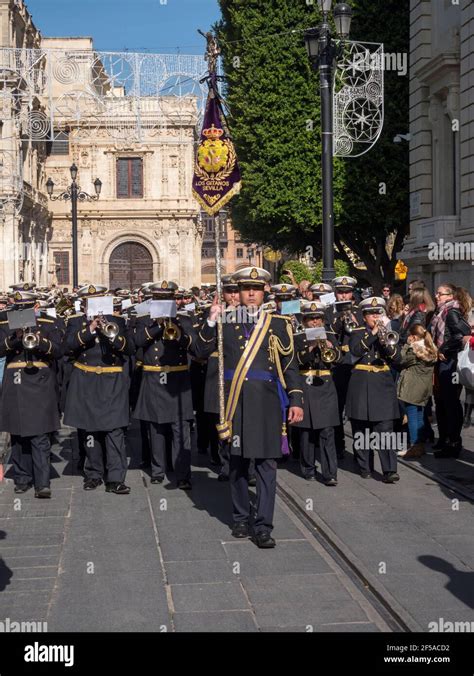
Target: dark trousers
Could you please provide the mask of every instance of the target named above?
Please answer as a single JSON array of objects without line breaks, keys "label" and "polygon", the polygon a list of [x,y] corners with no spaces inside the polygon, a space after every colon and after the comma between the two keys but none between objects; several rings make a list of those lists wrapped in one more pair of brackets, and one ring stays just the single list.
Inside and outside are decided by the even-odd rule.
[{"label": "dark trousers", "polygon": [[455,443],[461,441],[461,433],[463,422],[463,411],[460,399],[462,389],[462,385],[458,384],[453,384],[453,375],[456,370],[456,362],[454,359],[444,362],[437,362],[435,369],[435,381],[434,396],[439,435],[441,441]]},{"label": "dark trousers", "polygon": [[393,420],[379,421],[365,421],[353,419],[352,424],[354,439],[354,455],[361,472],[369,472],[373,470],[373,454],[374,450],[378,451],[383,473],[396,472],[397,468],[397,460],[396,449],[390,448],[381,448],[380,439],[370,440],[369,444],[365,443],[366,436],[374,432],[378,435],[389,432],[393,432]]},{"label": "dark trousers", "polygon": [[[277,464],[275,459],[255,459],[256,491],[257,498],[256,503],[256,512],[254,524],[254,533],[270,533],[273,528],[273,517],[275,504]],[[234,522],[248,522],[250,514],[250,501],[248,489],[248,477],[250,460],[236,455],[230,455],[230,484],[233,509],[233,516]]]},{"label": "dark trousers", "polygon": [[140,420],[140,430],[141,444],[142,462],[145,466],[149,466],[151,461],[151,452],[149,434],[149,426],[147,422],[143,420]]},{"label": "dark trousers", "polygon": [[35,435],[37,436],[23,437],[15,435],[11,435],[11,443],[12,447],[11,460],[14,471],[14,481],[17,485],[33,483],[36,489],[39,489],[50,486],[50,438],[48,434]]},{"label": "dark trousers", "polygon": [[85,431],[85,439],[86,459],[84,467],[84,474],[86,479],[101,479],[107,482],[113,482],[124,483],[127,470],[127,461],[124,428],[117,428],[110,431]]},{"label": "dark trousers", "polygon": [[320,450],[321,472],[324,480],[337,479],[337,458],[335,440],[334,427],[327,427],[318,430],[300,429],[300,464],[302,473],[304,477],[315,475],[316,448],[319,444]]},{"label": "dark trousers", "polygon": [[191,446],[190,421],[181,421],[170,423],[160,424],[152,422],[149,423],[151,454],[151,470],[152,478],[164,478],[166,470],[166,433],[168,426],[171,430],[172,436],[172,461],[177,481],[189,480],[191,476]]},{"label": "dark trousers", "polygon": [[334,428],[336,449],[339,454],[345,450],[345,438],[343,422],[344,418],[344,412],[347,396],[348,389],[352,371],[352,366],[349,364],[337,364],[333,370],[333,379],[337,393],[340,424]]}]

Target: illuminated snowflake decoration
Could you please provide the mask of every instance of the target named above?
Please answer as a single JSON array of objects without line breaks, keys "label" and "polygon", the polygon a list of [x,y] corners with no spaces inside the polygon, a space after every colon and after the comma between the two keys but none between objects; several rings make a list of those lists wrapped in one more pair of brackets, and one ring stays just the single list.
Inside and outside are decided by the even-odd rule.
[{"label": "illuminated snowflake decoration", "polygon": [[377,141],[382,131],[384,118],[384,61],[383,44],[348,42],[345,47],[344,56],[338,61],[333,104],[334,126],[334,155],[357,157],[369,151]]}]

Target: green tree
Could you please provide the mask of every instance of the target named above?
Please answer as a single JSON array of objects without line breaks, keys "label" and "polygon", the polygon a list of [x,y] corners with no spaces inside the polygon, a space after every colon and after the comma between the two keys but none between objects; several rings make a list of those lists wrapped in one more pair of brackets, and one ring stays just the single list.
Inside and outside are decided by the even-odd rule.
[{"label": "green tree", "polygon": [[[232,203],[234,225],[247,240],[300,253],[312,245],[314,258],[321,258],[321,221],[320,118],[318,74],[310,70],[301,30],[318,22],[317,2],[309,6],[301,0],[219,0],[223,19],[216,27],[223,52],[226,81],[225,93],[230,112],[229,119],[242,170],[243,186],[241,193]],[[393,281],[395,254],[400,249],[408,227],[408,166],[406,145],[393,143],[394,136],[408,130],[408,76],[386,71],[385,119],[384,132],[374,148],[360,158],[334,158],[335,238],[338,256],[349,266],[349,272],[377,287],[384,281]],[[387,52],[407,53],[409,34],[409,0],[352,0],[354,15],[351,38],[363,41],[384,42]],[[354,268],[344,246],[354,251],[367,267],[366,275]],[[393,253],[390,257],[385,248],[386,237],[391,233],[394,237]],[[386,194],[380,194],[382,182],[386,187]]]},{"label": "green tree", "polygon": [[243,175],[243,188],[238,198],[232,201],[233,223],[245,238],[277,248],[289,247],[294,252],[314,244],[314,234],[320,224],[320,117],[316,75],[311,71],[305,49],[302,30],[316,21],[315,8],[300,0],[220,0],[223,18],[218,28],[218,36],[223,52],[226,81],[226,98],[230,112],[229,121]]}]

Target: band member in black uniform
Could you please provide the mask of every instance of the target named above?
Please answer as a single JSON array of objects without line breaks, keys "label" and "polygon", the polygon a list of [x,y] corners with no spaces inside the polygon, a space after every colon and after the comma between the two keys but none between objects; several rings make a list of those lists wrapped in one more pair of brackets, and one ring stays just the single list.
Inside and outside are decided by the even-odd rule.
[{"label": "band member in black uniform", "polygon": [[[171,429],[173,439],[172,450],[172,460],[178,488],[191,490],[191,444],[190,427],[193,416],[192,396],[188,360],[188,350],[191,346],[195,337],[192,318],[180,315],[175,318],[152,319],[147,317],[138,318],[135,333],[135,340],[137,348],[143,348],[143,371],[140,389],[133,417],[147,422],[149,427],[151,451],[151,483],[158,484],[163,482],[166,469],[166,436],[167,428]],[[173,300],[177,285],[173,282],[164,280],[149,286],[155,300]]]},{"label": "band member in black uniform", "polygon": [[400,352],[397,335],[390,336],[384,328],[389,321],[385,313],[385,300],[379,297],[370,297],[361,301],[359,306],[364,320],[364,325],[353,330],[350,337],[349,350],[356,360],[349,385],[346,406],[347,415],[351,419],[354,438],[353,449],[363,478],[369,478],[373,469],[371,459],[371,451],[378,450],[385,483],[393,483],[399,480],[397,467],[397,449],[392,437],[386,433],[393,433],[393,421],[400,415],[395,384],[389,367],[400,362]]},{"label": "band member in black uniform", "polygon": [[[248,538],[250,507],[247,473],[250,459],[254,458],[257,477],[257,501],[253,540],[261,548],[275,547],[275,540],[271,537],[276,489],[276,459],[289,450],[286,435],[286,423],[295,424],[303,419],[303,393],[295,357],[291,324],[286,317],[263,312],[264,287],[271,277],[267,270],[251,267],[237,271],[233,276],[239,286],[243,323],[222,322],[226,392],[226,407],[224,424],[218,426],[221,438],[230,438],[230,483],[233,506],[234,525],[232,531],[233,537]],[[222,310],[216,299],[199,333],[195,349],[198,356],[206,357],[217,349],[216,321]]]},{"label": "band member in black uniform", "polygon": [[316,481],[315,456],[315,448],[319,445],[321,457],[321,470],[325,486],[337,486],[337,461],[334,432],[334,428],[339,424],[339,416],[337,394],[332,377],[332,368],[342,356],[336,336],[324,322],[326,306],[318,301],[302,301],[302,321],[305,329],[318,328],[325,329],[326,338],[318,339],[307,343],[305,348],[297,351],[297,357],[304,384],[304,419],[297,426],[300,432],[300,464],[303,477],[310,481]]},{"label": "band member in black uniform", "polygon": [[335,440],[338,459],[343,459],[345,450],[345,438],[343,422],[348,388],[352,370],[352,358],[349,352],[351,321],[355,327],[360,324],[362,320],[353,299],[354,289],[358,281],[354,277],[342,276],[334,279],[332,283],[337,302],[352,302],[352,308],[350,313],[340,313],[334,305],[328,308],[327,317],[333,331],[338,337],[339,345],[342,351],[342,358],[333,370],[333,377],[338,396],[338,403],[340,422],[335,429]]},{"label": "band member in black uniform", "polygon": [[310,290],[313,296],[313,300],[319,301],[322,296],[334,292],[330,284],[324,283],[316,283],[311,286],[309,290]]},{"label": "band member in black uniform", "polygon": [[[220,458],[221,465],[218,480],[222,482],[229,480],[229,463],[230,459],[229,444],[219,440],[216,426],[219,421],[218,375],[218,354],[216,350],[209,355],[206,366],[206,374],[203,398],[203,407],[205,414],[205,422],[208,432],[211,449],[211,456]],[[223,275],[222,280],[222,287],[223,301],[226,308],[226,318],[232,313],[232,309],[240,305],[238,284],[232,279],[232,275]],[[210,311],[206,311],[198,328],[206,321]],[[252,486],[256,484],[256,480],[253,474]]]},{"label": "band member in black uniform", "polygon": [[[61,331],[55,319],[43,316],[36,310],[36,326],[12,331],[8,327],[7,313],[2,311],[0,327],[0,357],[6,357],[2,388],[0,429],[11,434],[12,453],[11,458],[14,473],[15,493],[23,493],[34,484],[36,498],[50,498],[50,434],[58,430],[60,426],[56,362],[62,356]],[[13,310],[34,308],[38,296],[34,292],[16,290],[13,297],[14,303]],[[12,288],[24,288],[21,284]]]},{"label": "band member in black uniform", "polygon": [[[94,490],[105,480],[106,491],[118,494],[128,494],[130,489],[125,483],[127,464],[125,441],[125,430],[129,423],[129,394],[130,380],[128,360],[135,350],[133,339],[124,319],[113,314],[100,316],[88,321],[86,315],[80,314],[69,317],[64,340],[64,352],[74,358],[73,367],[67,392],[64,419],[65,424],[83,430],[87,457],[84,467],[84,490]],[[95,296],[103,296],[107,290],[105,286],[89,285],[78,290],[78,297],[85,300]]]},{"label": "band member in black uniform", "polygon": [[[143,354],[143,349],[136,346],[136,352],[131,358],[131,371],[130,404],[132,413],[135,408],[140,388],[142,378]],[[140,420],[141,458],[141,468],[151,468],[151,452],[149,434],[149,427],[147,422]],[[152,293],[148,290],[153,282],[147,282],[140,287],[137,292],[139,303],[152,299]],[[130,313],[130,318],[128,323],[128,327],[134,336],[138,317],[135,307],[134,311]]]}]

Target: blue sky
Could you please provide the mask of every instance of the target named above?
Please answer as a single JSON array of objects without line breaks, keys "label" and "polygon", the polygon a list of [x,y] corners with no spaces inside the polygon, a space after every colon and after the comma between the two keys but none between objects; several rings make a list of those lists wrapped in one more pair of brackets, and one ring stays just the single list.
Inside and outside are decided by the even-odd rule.
[{"label": "blue sky", "polygon": [[25,0],[36,26],[45,37],[62,36],[84,36],[93,37],[95,49],[109,51],[122,51],[126,49],[133,51],[149,51],[163,53],[175,53],[200,54],[204,52],[205,40],[197,33],[197,29],[208,30],[217,19],[221,18],[217,0]]}]

